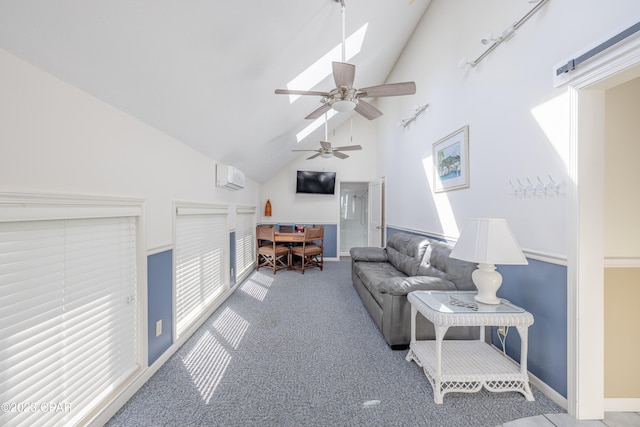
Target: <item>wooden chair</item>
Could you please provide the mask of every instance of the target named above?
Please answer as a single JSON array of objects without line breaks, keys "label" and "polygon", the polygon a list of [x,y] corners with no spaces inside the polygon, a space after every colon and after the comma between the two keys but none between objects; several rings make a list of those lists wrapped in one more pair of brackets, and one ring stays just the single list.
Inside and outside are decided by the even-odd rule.
[{"label": "wooden chair", "polygon": [[257,254],[257,264],[256,271],[261,267],[270,267],[275,275],[278,270],[289,268],[289,248],[286,246],[276,244],[275,237],[275,227],[256,226]]},{"label": "wooden chair", "polygon": [[279,225],[278,227],[278,231],[281,233],[293,233],[295,232],[294,227],[293,225]]},{"label": "wooden chair", "polygon": [[318,267],[322,272],[323,266],[323,254],[324,226],[318,227],[309,227],[304,229],[304,240],[302,245],[293,247],[291,250],[292,258],[296,257],[300,257],[300,263],[299,267],[295,262],[292,262],[292,268],[299,270],[304,274],[305,268]]}]

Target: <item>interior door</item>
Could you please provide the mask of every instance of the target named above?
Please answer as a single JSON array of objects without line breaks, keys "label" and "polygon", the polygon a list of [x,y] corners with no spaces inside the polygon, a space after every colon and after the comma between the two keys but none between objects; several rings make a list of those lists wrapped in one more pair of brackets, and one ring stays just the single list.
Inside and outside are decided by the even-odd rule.
[{"label": "interior door", "polygon": [[378,247],[384,247],[385,241],[385,228],[384,223],[385,219],[384,210],[384,178],[380,178],[379,180],[370,182],[369,185],[370,204],[369,237],[369,246]]}]

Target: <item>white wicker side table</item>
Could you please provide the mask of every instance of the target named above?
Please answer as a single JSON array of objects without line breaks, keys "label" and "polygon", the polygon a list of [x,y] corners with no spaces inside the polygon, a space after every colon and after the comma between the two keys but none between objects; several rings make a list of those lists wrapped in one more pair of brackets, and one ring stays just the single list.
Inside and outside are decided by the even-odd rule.
[{"label": "white wicker side table", "polygon": [[[534,323],[533,315],[503,299],[499,305],[489,305],[478,303],[472,299],[476,292],[413,291],[408,294],[408,299],[411,304],[411,338],[410,349],[406,357],[406,361],[414,361],[422,368],[433,389],[435,403],[442,404],[444,395],[449,392],[478,392],[483,386],[490,391],[515,391],[521,393],[529,401],[535,400],[530,388],[527,367],[528,327]],[[513,361],[484,341],[484,326],[514,326],[521,338],[521,358],[519,368]],[[480,340],[444,340],[445,333],[451,326],[480,326]],[[415,332],[416,316],[418,311],[435,325],[436,340],[417,341]]]}]

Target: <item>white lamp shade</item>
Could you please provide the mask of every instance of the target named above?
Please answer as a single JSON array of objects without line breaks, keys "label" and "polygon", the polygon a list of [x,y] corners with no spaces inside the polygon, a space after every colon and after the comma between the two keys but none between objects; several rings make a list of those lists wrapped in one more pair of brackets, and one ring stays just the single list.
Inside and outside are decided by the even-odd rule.
[{"label": "white lamp shade", "polygon": [[450,255],[453,258],[485,264],[528,264],[528,263],[517,242],[506,220],[507,219],[485,218],[478,218],[476,219],[471,219],[466,225],[461,234]]}]

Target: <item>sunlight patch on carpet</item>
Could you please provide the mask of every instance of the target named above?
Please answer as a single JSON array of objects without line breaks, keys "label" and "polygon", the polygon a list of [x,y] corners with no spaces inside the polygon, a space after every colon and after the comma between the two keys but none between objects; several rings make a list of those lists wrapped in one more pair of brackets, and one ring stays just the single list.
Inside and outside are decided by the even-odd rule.
[{"label": "sunlight patch on carpet", "polygon": [[223,311],[213,323],[212,326],[234,349],[237,349],[239,344],[248,328],[249,322],[239,315],[233,310],[227,307]]},{"label": "sunlight patch on carpet", "polygon": [[223,376],[232,358],[231,356],[218,341],[209,331],[206,331],[196,344],[182,360],[184,365],[188,371],[204,402],[208,404]]},{"label": "sunlight patch on carpet", "polygon": [[268,289],[272,284],[274,280],[274,278],[269,277],[259,272],[256,272],[251,276],[240,286],[239,290],[256,299],[259,301],[263,301],[267,293]]}]

